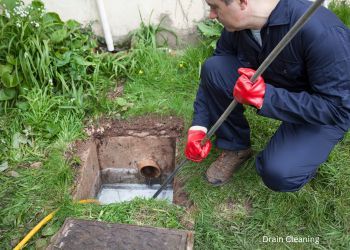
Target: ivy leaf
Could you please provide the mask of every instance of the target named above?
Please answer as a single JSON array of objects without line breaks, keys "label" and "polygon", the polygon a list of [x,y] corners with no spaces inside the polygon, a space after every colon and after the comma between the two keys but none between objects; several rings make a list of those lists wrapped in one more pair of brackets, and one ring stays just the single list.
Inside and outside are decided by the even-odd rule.
[{"label": "ivy leaf", "polygon": [[5,101],[10,100],[14,98],[16,96],[17,92],[15,89],[11,88],[6,88],[8,89],[0,89],[0,101]]}]

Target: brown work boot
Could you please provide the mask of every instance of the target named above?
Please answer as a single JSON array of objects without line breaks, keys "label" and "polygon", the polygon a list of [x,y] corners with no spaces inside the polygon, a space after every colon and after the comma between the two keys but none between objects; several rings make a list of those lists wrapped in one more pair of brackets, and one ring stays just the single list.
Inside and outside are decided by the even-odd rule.
[{"label": "brown work boot", "polygon": [[247,160],[253,155],[253,152],[250,148],[245,150],[235,151],[224,150],[218,158],[209,167],[206,172],[206,178],[208,182],[215,186],[219,186],[227,183],[233,174],[235,170],[236,170]]}]

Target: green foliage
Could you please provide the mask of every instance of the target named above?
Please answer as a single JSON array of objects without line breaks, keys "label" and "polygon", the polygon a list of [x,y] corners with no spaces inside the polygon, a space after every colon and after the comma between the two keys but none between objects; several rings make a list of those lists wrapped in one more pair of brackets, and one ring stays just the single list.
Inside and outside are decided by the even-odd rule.
[{"label": "green foliage", "polygon": [[[130,50],[113,54],[95,53],[95,41],[90,31],[84,29],[74,21],[62,22],[57,14],[38,12],[43,6],[35,0],[32,16],[15,17],[8,21],[5,11],[0,18],[0,76],[0,102],[7,112],[0,112],[0,249],[11,249],[11,243],[17,243],[45,216],[55,209],[60,208],[55,218],[31,239],[27,249],[45,248],[50,238],[63,223],[65,218],[69,217],[170,228],[184,228],[183,217],[187,212],[180,208],[162,201],[138,199],[128,202],[104,206],[75,204],[70,196],[74,175],[71,165],[80,159],[65,160],[64,154],[67,144],[78,138],[83,138],[83,120],[100,113],[111,115],[125,114],[129,116],[150,113],[169,115],[174,113],[185,119],[186,127],[190,125],[193,109],[192,105],[198,87],[201,65],[212,52],[208,45],[218,38],[221,28],[218,23],[199,25],[205,39],[201,46],[180,51],[172,51],[164,47],[159,47],[156,36],[161,29],[157,26],[142,24],[139,30],[134,33],[133,46]],[[266,188],[256,173],[253,160],[247,163],[226,186],[215,188],[208,185],[203,178],[205,170],[218,154],[214,147],[206,160],[198,164],[191,163],[184,167],[180,174],[186,184],[186,188],[195,206],[195,249],[350,249],[350,218],[349,214],[350,172],[350,139],[349,132],[320,168],[316,178],[297,193],[275,193]],[[251,127],[252,148],[256,151],[262,150],[280,123],[257,115],[255,109],[248,107],[245,112]],[[261,243],[263,236],[320,236],[320,244]],[[105,97],[114,76],[126,78],[124,96],[111,100]],[[35,169],[30,165],[37,162],[43,163],[41,167]],[[34,20],[40,20],[39,27],[35,27]],[[25,25],[17,28],[16,20]],[[183,147],[182,137],[178,146]]]},{"label": "green foliage", "polygon": [[350,2],[347,0],[334,0],[329,4],[328,8],[334,12],[344,23],[346,25],[349,27],[350,27]]},{"label": "green foliage", "polygon": [[217,41],[221,34],[222,28],[223,30],[223,25],[216,20],[206,20],[197,24],[197,27],[199,31],[205,39],[208,44],[214,49],[215,49],[216,45],[216,41]]},{"label": "green foliage", "polygon": [[[52,12],[46,13],[42,2],[36,0],[26,7],[21,1],[17,1],[13,9],[2,6],[4,10],[0,18],[0,107],[14,106],[17,101],[21,102],[25,101],[27,93],[34,87],[41,88],[51,86],[53,95],[65,95],[69,98],[75,98],[82,93],[88,90],[93,94],[88,96],[95,103],[99,92],[108,86],[113,65],[111,57],[93,53],[98,44],[90,28],[82,28],[80,24],[72,19],[64,23],[57,14]],[[114,74],[120,73],[120,69],[115,69]]]},{"label": "green foliage", "polygon": [[[177,37],[176,33],[175,33],[169,29],[163,27],[162,24],[163,18],[158,25],[154,25],[150,23],[146,24],[141,17],[141,21],[140,28],[136,29],[135,31],[131,32],[131,48],[138,48],[138,49],[147,47],[150,48],[156,49],[157,48],[161,45],[162,46],[167,46],[166,42],[165,33],[169,34],[175,37],[175,38],[177,42]],[[159,35],[162,39],[164,44],[159,44]]]}]

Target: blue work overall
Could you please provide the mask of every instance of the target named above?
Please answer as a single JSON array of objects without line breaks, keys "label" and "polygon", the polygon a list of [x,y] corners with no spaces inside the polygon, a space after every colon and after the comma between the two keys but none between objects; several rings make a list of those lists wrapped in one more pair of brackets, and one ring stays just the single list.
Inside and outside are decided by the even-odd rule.
[{"label": "blue work overall", "polygon": [[[314,15],[310,20],[263,74],[266,84],[266,89],[263,106],[257,113],[263,116],[280,120],[282,123],[264,149],[256,158],[256,169],[266,186],[273,190],[285,192],[298,190],[314,176],[320,164],[326,161],[332,149],[343,137],[350,125],[350,32],[331,12],[322,7]],[[261,31],[262,46],[259,45],[253,37],[250,30],[244,30],[237,32],[229,32],[224,30],[219,40],[213,57],[209,58],[203,65],[201,73],[201,80],[194,105],[194,115],[192,125],[197,125],[209,128],[213,125],[233,100],[233,87],[238,77],[237,68],[242,67],[257,68],[303,13],[310,4],[308,1],[281,0],[271,15],[267,23]],[[242,150],[250,147],[250,130],[249,125],[243,114],[244,108],[239,104],[216,132],[216,144],[218,148],[229,150]]]}]

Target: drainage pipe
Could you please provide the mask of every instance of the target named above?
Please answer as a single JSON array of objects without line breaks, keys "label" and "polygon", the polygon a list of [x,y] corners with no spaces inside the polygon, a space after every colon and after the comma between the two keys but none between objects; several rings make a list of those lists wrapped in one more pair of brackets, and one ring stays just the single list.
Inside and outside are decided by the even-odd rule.
[{"label": "drainage pipe", "polygon": [[154,160],[150,159],[145,159],[138,162],[137,163],[137,167],[141,175],[149,179],[159,177],[161,173],[161,170],[159,166]]},{"label": "drainage pipe", "polygon": [[[31,238],[46,224],[53,218],[59,209],[56,209],[39,222],[25,237],[21,240],[13,250],[18,250],[22,249]],[[94,199],[88,199],[84,200],[80,200],[78,203],[83,204],[92,203],[99,204],[99,201]]]},{"label": "drainage pipe", "polygon": [[114,51],[114,48],[113,41],[111,33],[110,28],[107,17],[104,5],[103,0],[97,0],[97,5],[102,26],[104,34],[105,42],[106,42],[108,51]]}]

